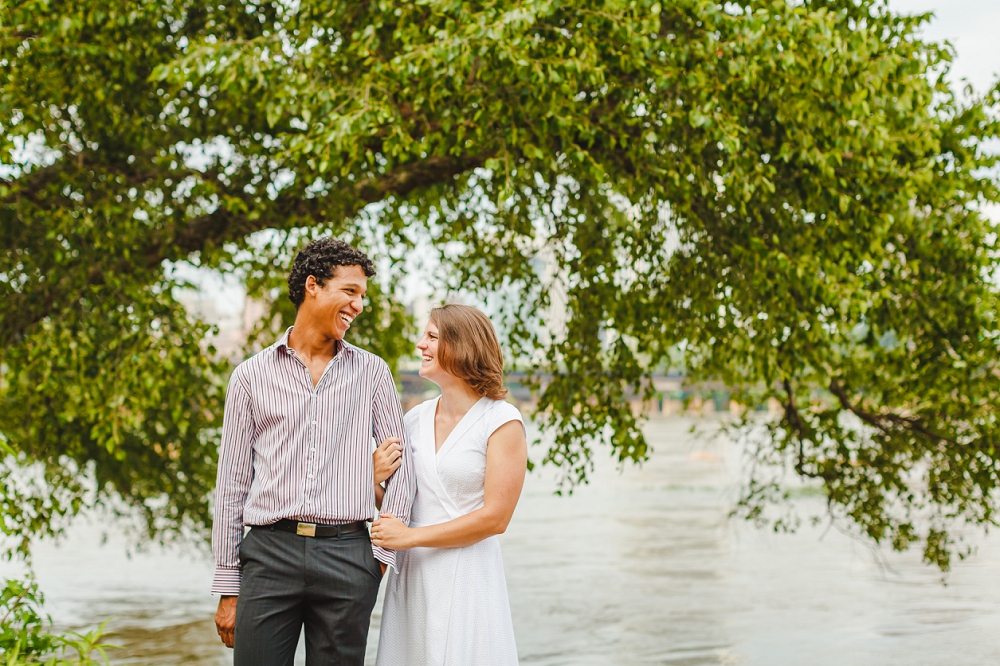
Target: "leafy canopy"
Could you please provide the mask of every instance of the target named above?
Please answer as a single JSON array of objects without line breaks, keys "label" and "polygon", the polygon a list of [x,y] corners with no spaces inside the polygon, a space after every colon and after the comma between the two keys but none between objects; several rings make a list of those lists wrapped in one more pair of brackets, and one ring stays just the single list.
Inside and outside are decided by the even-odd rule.
[{"label": "leafy canopy", "polygon": [[388,265],[357,341],[393,361],[406,351],[407,316],[391,298],[409,254],[428,246],[438,254],[440,283],[493,297],[515,359],[540,377],[537,419],[554,437],[546,461],[563,466],[570,481],[584,478],[596,442],[608,442],[620,460],[645,458],[648,448],[626,398],[633,391],[652,396],[651,377],[680,345],[690,379],[724,381],[747,406],[774,397],[784,408],[759,438],[743,507],[757,517],[781,486],[761,469],[788,469],[822,481],[832,515],[849,518],[869,537],[901,549],[921,541],[927,559],[947,567],[955,523],[995,524],[998,495],[995,232],[981,211],[998,200],[995,160],[985,148],[997,135],[998,91],[965,100],[944,82],[952,52],[919,39],[920,18],[896,16],[874,0],[642,1],[342,2],[7,0],[0,15],[0,162],[6,165],[0,188],[0,340],[0,433],[13,452],[4,465],[41,468],[48,485],[5,482],[4,531],[17,537],[52,530],[84,503],[119,496],[146,511],[151,532],[206,525],[226,364],[202,344],[208,328],[186,314],[175,298],[177,261],[240,273],[280,322],[291,316],[277,289],[297,242],[326,232],[363,243]]}]

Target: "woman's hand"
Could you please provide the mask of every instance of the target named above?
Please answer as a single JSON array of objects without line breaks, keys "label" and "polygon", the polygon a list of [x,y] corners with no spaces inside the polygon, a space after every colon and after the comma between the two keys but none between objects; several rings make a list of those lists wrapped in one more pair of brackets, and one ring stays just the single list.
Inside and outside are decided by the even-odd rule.
[{"label": "woman's hand", "polygon": [[378,447],[373,454],[374,484],[379,485],[395,472],[402,462],[402,447],[400,438],[390,437],[384,440]]},{"label": "woman's hand", "polygon": [[382,513],[379,518],[373,522],[371,532],[372,544],[392,550],[404,550],[414,547],[413,538],[414,530],[406,525],[391,513]]}]

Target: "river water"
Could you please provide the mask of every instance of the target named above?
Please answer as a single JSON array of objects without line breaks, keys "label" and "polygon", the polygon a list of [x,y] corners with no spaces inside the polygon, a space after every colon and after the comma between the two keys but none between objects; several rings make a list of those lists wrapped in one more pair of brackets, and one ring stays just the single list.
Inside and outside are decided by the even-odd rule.
[{"label": "river water", "polygon": [[[723,440],[692,436],[688,418],[657,418],[646,426],[655,453],[647,465],[622,469],[601,459],[590,483],[569,496],[556,496],[552,470],[530,472],[514,521],[501,539],[521,663],[554,666],[657,664],[684,666],[727,664],[762,666],[905,666],[1000,663],[1000,539],[977,536],[978,554],[956,565],[943,584],[940,573],[922,564],[918,553],[873,555],[867,546],[831,529],[805,528],[793,535],[777,534],[728,518],[740,459],[737,449]],[[61,627],[85,627],[112,615],[113,641],[124,646],[112,652],[116,664],[212,666],[231,663],[231,653],[219,644],[212,621],[215,599],[207,594],[213,568],[209,556],[156,548],[127,557],[125,539],[94,523],[75,526],[59,544],[41,544],[36,551],[36,571],[53,618]],[[374,663],[381,599],[373,616],[368,662]]]}]

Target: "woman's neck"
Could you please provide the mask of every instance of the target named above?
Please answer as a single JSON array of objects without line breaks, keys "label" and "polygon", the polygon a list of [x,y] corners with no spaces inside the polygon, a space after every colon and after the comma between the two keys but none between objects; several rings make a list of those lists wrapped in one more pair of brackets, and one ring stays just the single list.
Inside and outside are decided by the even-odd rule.
[{"label": "woman's neck", "polygon": [[482,398],[465,382],[461,380],[455,379],[439,385],[441,389],[441,396],[438,407],[438,412],[443,415],[459,417],[463,415]]}]

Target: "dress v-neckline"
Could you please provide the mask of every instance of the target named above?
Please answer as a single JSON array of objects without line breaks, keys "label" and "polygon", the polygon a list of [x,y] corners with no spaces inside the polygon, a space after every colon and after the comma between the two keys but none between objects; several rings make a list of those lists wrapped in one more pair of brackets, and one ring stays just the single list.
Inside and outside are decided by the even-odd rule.
[{"label": "dress v-neckline", "polygon": [[431,414],[431,429],[432,443],[434,447],[434,454],[435,458],[439,457],[448,449],[452,446],[454,442],[468,431],[474,421],[471,417],[475,414],[479,414],[486,398],[482,397],[472,406],[469,409],[455,425],[441,444],[440,448],[437,447],[436,426],[436,415],[440,400],[440,395],[435,401]]}]

